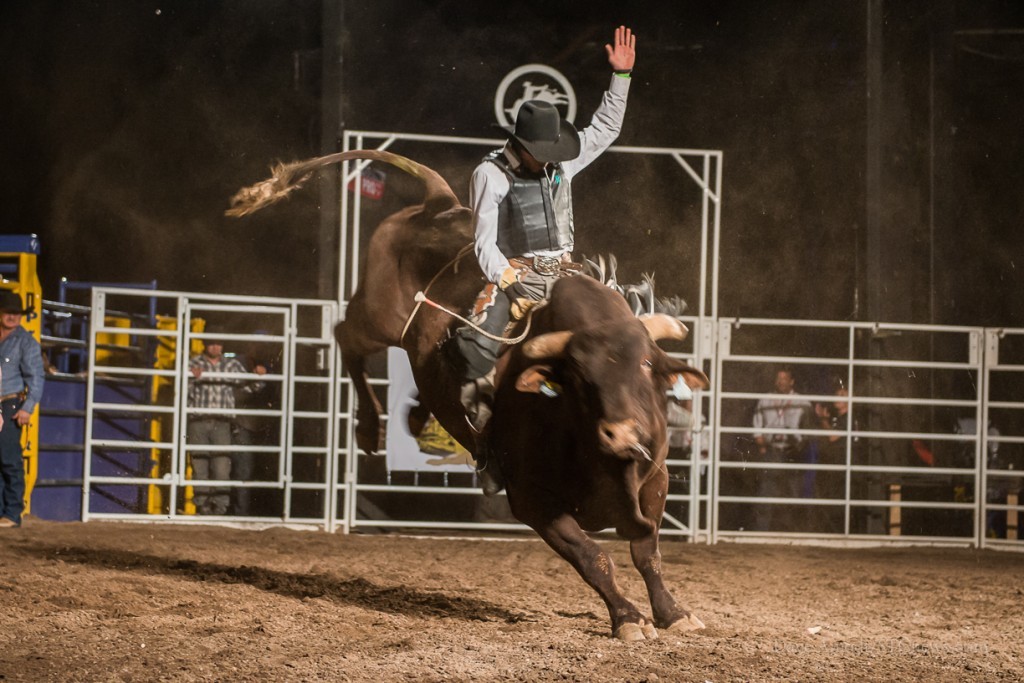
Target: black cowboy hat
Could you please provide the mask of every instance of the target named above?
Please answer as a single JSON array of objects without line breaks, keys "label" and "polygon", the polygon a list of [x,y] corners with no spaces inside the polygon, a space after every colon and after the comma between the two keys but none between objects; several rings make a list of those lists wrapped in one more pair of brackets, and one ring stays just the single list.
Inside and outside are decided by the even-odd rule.
[{"label": "black cowboy hat", "polygon": [[20,296],[13,291],[4,289],[0,291],[0,312],[7,313],[18,313],[23,315],[31,312],[31,309],[24,306]]},{"label": "black cowboy hat", "polygon": [[564,161],[576,158],[580,153],[580,142],[578,132],[573,124],[562,119],[557,108],[552,103],[541,100],[531,100],[522,104],[517,113],[514,129],[505,129],[509,136],[517,141],[538,161],[543,163]]}]

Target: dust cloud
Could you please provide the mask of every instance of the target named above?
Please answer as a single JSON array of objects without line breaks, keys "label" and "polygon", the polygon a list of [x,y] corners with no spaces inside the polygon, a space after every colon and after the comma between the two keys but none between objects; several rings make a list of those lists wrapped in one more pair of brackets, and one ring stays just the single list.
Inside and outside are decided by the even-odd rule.
[{"label": "dust cloud", "polygon": [[[629,12],[616,3],[593,3],[585,16],[547,3],[518,3],[516,12],[479,3],[344,2],[341,116],[346,128],[493,138],[493,92],[504,73],[526,62],[545,62],[567,74],[578,92],[580,125],[586,123],[608,81],[603,45],[619,22],[632,25],[641,41],[621,145],[722,150],[721,315],[847,320],[900,314],[916,322],[1021,325],[1024,315],[1010,295],[1024,285],[1019,156],[1022,134],[1015,124],[1024,82],[1019,35],[977,32],[1024,25],[1024,10],[1001,3],[944,2],[912,7],[886,1],[882,75],[880,255],[867,253],[868,129],[866,1],[825,8],[808,0],[757,4],[684,2]],[[17,107],[5,112],[0,148],[8,168],[0,188],[5,232],[36,232],[42,238],[44,287],[51,293],[56,279],[157,282],[162,289],[316,296],[320,210],[315,183],[282,205],[238,222],[221,215],[236,189],[265,177],[269,164],[320,155],[322,1],[67,3],[43,1],[5,3],[0,11],[0,88]],[[697,303],[699,293],[701,192],[672,159],[608,154],[580,176],[576,190],[579,253],[617,253],[626,281],[654,272],[661,292]],[[459,196],[465,198],[469,172],[486,149],[465,151],[409,146],[418,161],[441,168]],[[390,200],[417,200],[399,181]],[[884,302],[866,305],[872,277]]]}]

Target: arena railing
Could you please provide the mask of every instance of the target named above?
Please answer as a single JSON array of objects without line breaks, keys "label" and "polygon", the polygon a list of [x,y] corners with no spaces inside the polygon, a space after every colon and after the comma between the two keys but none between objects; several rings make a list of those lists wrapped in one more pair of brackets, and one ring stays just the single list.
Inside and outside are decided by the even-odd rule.
[{"label": "arena railing", "polygon": [[[338,317],[336,303],[327,301],[97,287],[92,291],[87,377],[82,499],[82,518],[200,523],[235,522],[331,526],[334,515],[335,392],[338,369],[331,330]],[[239,405],[231,410],[188,406],[189,358],[214,336],[225,343],[225,351],[261,356],[267,373],[208,373],[208,377],[269,389],[267,406]],[[226,514],[200,514],[193,504],[197,480],[191,479],[190,455],[197,451],[250,456],[258,475],[218,481],[215,486],[231,495],[233,509]],[[255,442],[197,446],[187,439],[189,421],[203,415],[217,418],[244,417],[263,422],[254,432],[263,436]],[[131,328],[108,326],[107,310],[129,311],[155,300],[158,314],[148,325],[134,320]],[[151,349],[146,360],[135,354],[98,354],[101,339],[112,333],[129,334],[135,347]],[[110,389],[127,378],[134,380],[131,392]],[[204,328],[211,320],[221,324],[216,334]]]},{"label": "arena railing", "polygon": [[[674,451],[667,464],[672,480],[662,533],[697,542],[771,540],[845,543],[952,544],[1021,549],[1017,528],[1024,456],[1023,331],[964,327],[757,319],[687,319],[692,337],[669,352],[710,369],[714,386],[695,396],[689,450]],[[485,530],[522,530],[506,511],[485,508],[470,467],[458,472],[401,471],[384,468],[387,456],[359,456],[350,435],[354,417],[350,382],[342,377],[331,330],[339,315],[334,303],[187,293],[98,289],[94,294],[89,358],[96,359],[100,339],[125,327],[104,327],[107,310],[132,311],[131,297],[156,298],[165,324],[131,327],[132,348],[153,344],[197,350],[196,343],[217,335],[231,346],[255,343],[279,349],[281,359],[268,375],[245,374],[242,379],[280,385],[280,404],[267,408],[240,408],[233,412],[275,422],[275,440],[243,448],[274,463],[272,478],[230,479],[217,485],[278,494],[276,509],[258,514],[197,515],[189,506],[188,455],[194,448],[185,437],[191,416],[226,412],[187,407],[187,354],[175,354],[170,368],[141,365],[134,354],[105,354],[89,367],[83,519],[312,525],[331,530],[374,527]],[[793,429],[757,429],[750,422],[758,400],[777,398],[770,386],[779,368],[791,369],[808,417],[833,419],[828,425],[805,421]],[[758,433],[799,442],[799,454],[761,457],[752,446]],[[225,316],[239,316],[234,331],[208,333],[194,323]],[[171,395],[123,390],[125,379],[164,382]],[[387,376],[372,380],[386,406]],[[235,445],[202,449],[232,453],[242,449]],[[269,329],[254,330],[254,315]]]},{"label": "arena railing", "polygon": [[[987,471],[993,440],[986,428],[989,406],[983,328],[753,319],[719,320],[714,382],[717,391],[712,506],[714,540],[778,537],[851,541],[948,543],[981,546],[1002,529],[986,511],[1009,512],[1007,503],[987,504],[994,491]],[[816,419],[790,428],[758,429],[751,422],[759,401],[780,399],[770,391],[775,372],[790,369],[800,394],[787,397],[792,403],[807,401],[806,415]],[[763,455],[755,444],[759,434],[770,446]],[[1019,402],[999,404],[1019,410],[1024,405]]]}]

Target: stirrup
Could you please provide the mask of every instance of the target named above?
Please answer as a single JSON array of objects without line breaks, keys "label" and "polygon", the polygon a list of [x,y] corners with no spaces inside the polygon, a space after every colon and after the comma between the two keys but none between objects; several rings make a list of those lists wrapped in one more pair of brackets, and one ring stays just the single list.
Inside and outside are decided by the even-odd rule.
[{"label": "stirrup", "polygon": [[493,414],[491,408],[486,402],[480,401],[471,409],[467,409],[465,417],[468,424],[473,432],[478,435],[482,434]]},{"label": "stirrup", "polygon": [[485,467],[484,469],[476,471],[483,494],[489,497],[496,495],[504,489],[504,484],[500,475],[495,476],[495,467]]},{"label": "stirrup", "polygon": [[501,470],[493,454],[488,453],[486,446],[482,446],[482,451],[475,455],[477,465],[475,471],[484,495],[489,497],[497,494],[504,489],[504,479],[502,475]]},{"label": "stirrup", "polygon": [[492,415],[491,403],[493,399],[494,386],[492,378],[493,370],[488,375],[464,382],[461,389],[460,400],[464,409],[468,423],[474,432],[478,434],[482,433]]}]

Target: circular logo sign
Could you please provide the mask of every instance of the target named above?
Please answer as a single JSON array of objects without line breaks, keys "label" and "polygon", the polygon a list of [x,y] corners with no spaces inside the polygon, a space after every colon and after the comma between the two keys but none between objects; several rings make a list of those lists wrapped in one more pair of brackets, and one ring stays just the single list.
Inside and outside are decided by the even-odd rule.
[{"label": "circular logo sign", "polygon": [[528,64],[516,68],[507,74],[498,86],[494,101],[496,121],[503,127],[512,128],[520,106],[525,102],[531,100],[541,100],[555,104],[564,120],[574,122],[577,105],[574,90],[566,77],[556,69],[542,64]]}]

